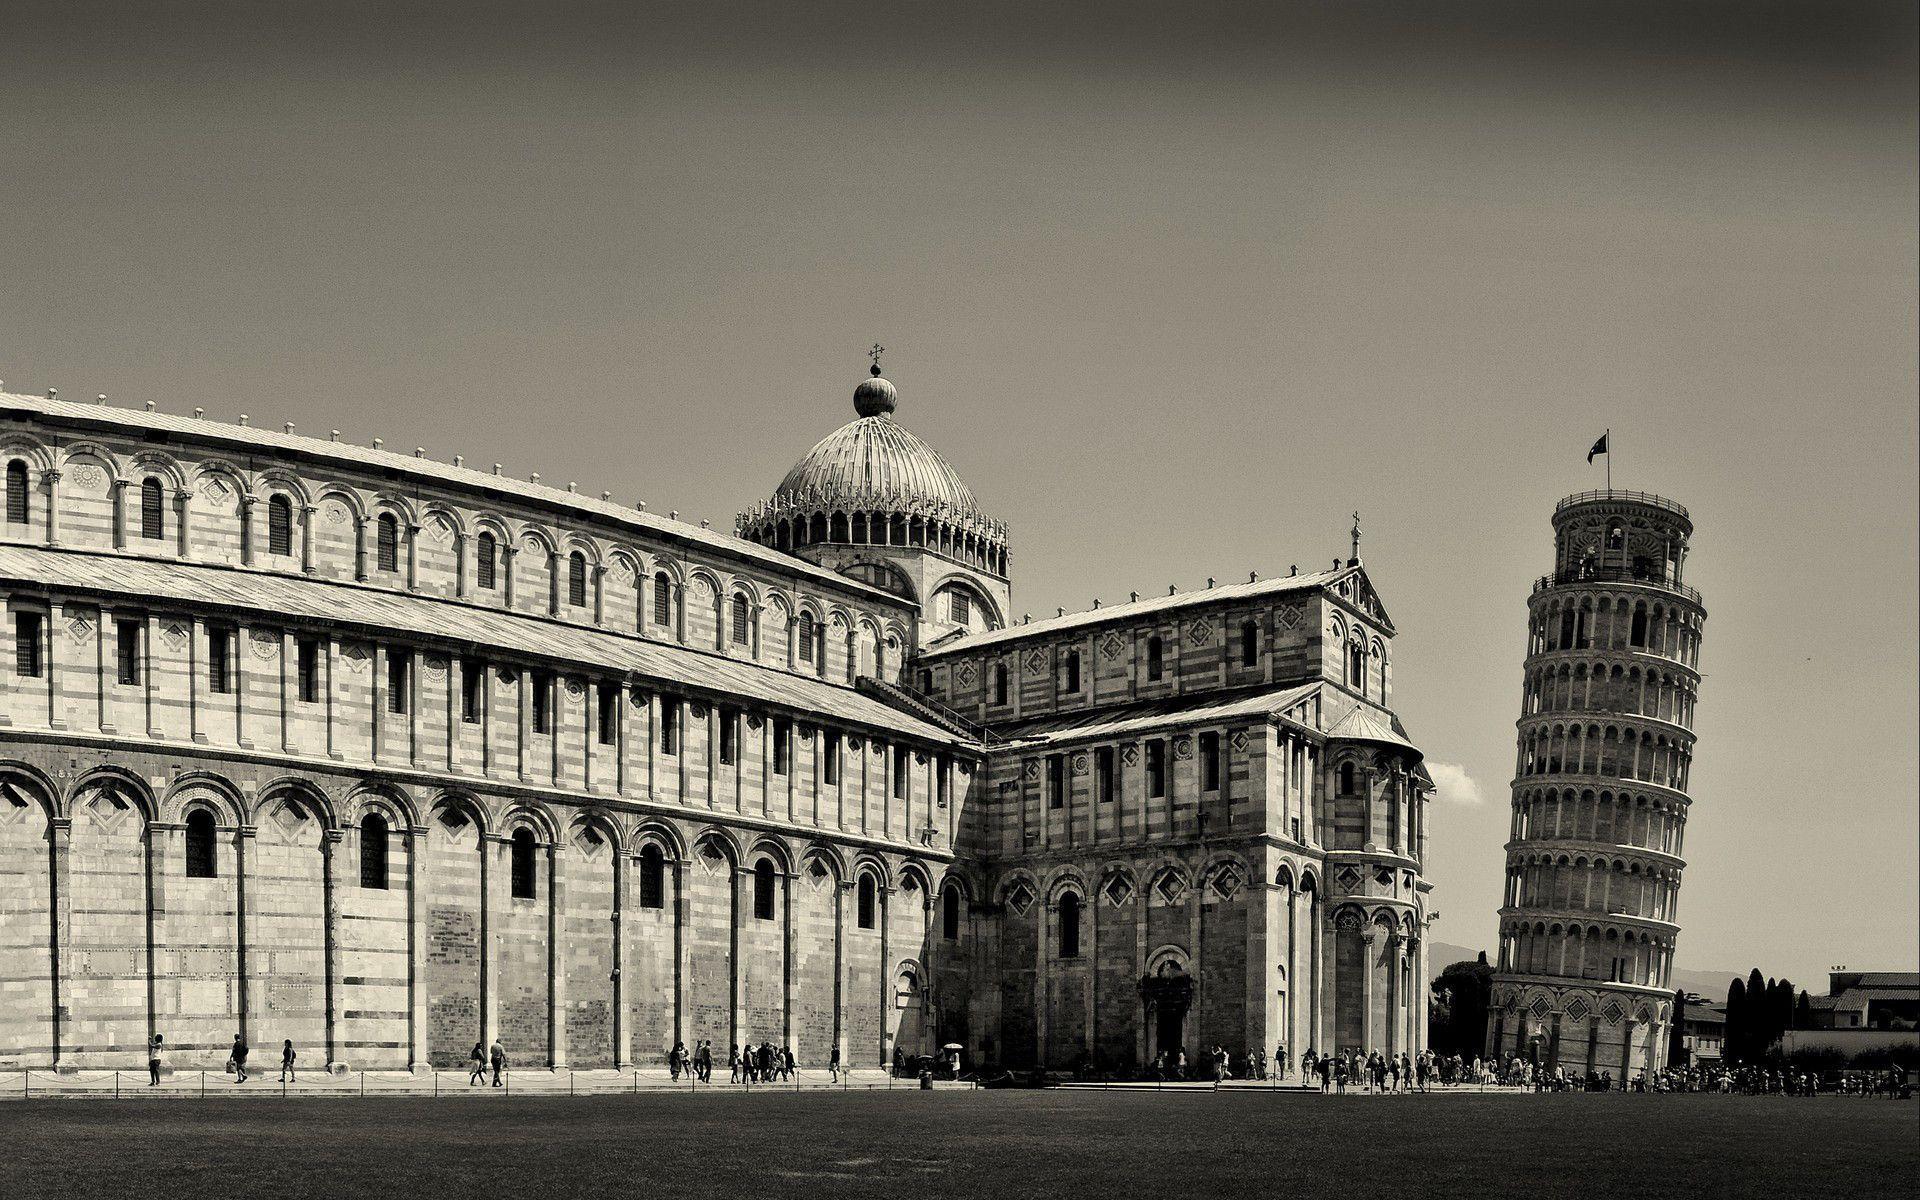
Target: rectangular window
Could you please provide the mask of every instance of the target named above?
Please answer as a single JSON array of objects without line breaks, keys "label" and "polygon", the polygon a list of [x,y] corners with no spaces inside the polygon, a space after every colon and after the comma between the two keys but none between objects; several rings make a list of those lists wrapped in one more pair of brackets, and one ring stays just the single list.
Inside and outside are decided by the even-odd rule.
[{"label": "rectangular window", "polygon": [[117,648],[117,682],[121,685],[137,685],[140,681],[140,663],[141,621],[137,619],[116,620]]},{"label": "rectangular window", "polygon": [[1150,797],[1163,797],[1166,793],[1166,744],[1164,740],[1156,739],[1145,742],[1146,758],[1147,792]]},{"label": "rectangular window", "polygon": [[484,680],[486,665],[476,660],[464,659],[461,664],[462,679],[461,686],[461,718],[464,723],[477,723],[481,720]]},{"label": "rectangular window", "polygon": [[1101,804],[1114,801],[1116,792],[1113,751],[1111,747],[1100,747],[1095,750],[1096,793]]},{"label": "rectangular window", "polygon": [[892,796],[897,799],[905,799],[909,794],[911,754],[909,748],[902,746],[895,746],[893,754],[893,767]]},{"label": "rectangular window", "polygon": [[949,760],[942,755],[935,760],[935,785],[937,806],[942,809],[948,806],[948,782]]},{"label": "rectangular window", "polygon": [[390,649],[387,656],[387,709],[391,714],[405,714],[408,709],[411,651]]},{"label": "rectangular window", "polygon": [[839,735],[822,730],[823,776],[824,783],[828,785],[837,785],[839,780]]},{"label": "rectangular window", "polygon": [[604,746],[615,746],[618,741],[618,716],[619,686],[614,684],[602,683],[597,686],[597,741]]},{"label": "rectangular window", "polygon": [[1159,636],[1149,637],[1147,645],[1147,658],[1146,675],[1149,682],[1159,681],[1163,674],[1163,641]]},{"label": "rectangular window", "polygon": [[738,731],[739,725],[738,714],[731,710],[723,708],[718,711],[719,761],[722,765],[734,765],[738,757]]},{"label": "rectangular window", "polygon": [[212,694],[230,694],[233,689],[231,670],[231,655],[235,634],[233,630],[214,627],[208,629],[208,687]]},{"label": "rectangular window", "polygon": [[773,772],[777,775],[786,775],[790,772],[791,762],[792,724],[790,719],[783,717],[775,717],[772,724],[773,758]]},{"label": "rectangular window", "polygon": [[313,639],[299,639],[296,644],[297,695],[302,703],[318,703],[320,690],[319,675],[320,643]]},{"label": "rectangular window", "polygon": [[1201,761],[1202,787],[1207,791],[1217,791],[1220,786],[1220,767],[1221,747],[1219,735],[1215,733],[1202,733],[1199,737],[1199,746]]},{"label": "rectangular window", "polygon": [[16,674],[25,678],[38,678],[42,672],[42,614],[35,612],[17,612],[14,619],[15,627]]},{"label": "rectangular window", "polygon": [[549,734],[551,730],[554,677],[548,672],[536,671],[529,674],[529,685],[532,731],[537,734]]},{"label": "rectangular window", "polygon": [[1302,823],[1300,818],[1296,816],[1290,819],[1290,830],[1292,839],[1297,843],[1302,842]]},{"label": "rectangular window", "polygon": [[662,698],[660,702],[660,720],[659,741],[661,753],[665,755],[678,755],[680,707],[678,701]]},{"label": "rectangular window", "polygon": [[1065,764],[1063,755],[1049,755],[1046,760],[1046,774],[1048,793],[1048,808],[1053,809],[1062,809],[1065,803]]},{"label": "rectangular window", "polygon": [[971,608],[970,597],[962,591],[955,590],[950,593],[951,597],[951,619],[955,624],[965,625],[969,623],[971,618]]}]

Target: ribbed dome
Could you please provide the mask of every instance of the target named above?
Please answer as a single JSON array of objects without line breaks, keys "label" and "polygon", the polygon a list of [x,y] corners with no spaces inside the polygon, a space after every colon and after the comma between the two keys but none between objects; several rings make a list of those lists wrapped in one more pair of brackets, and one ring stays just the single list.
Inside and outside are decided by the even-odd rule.
[{"label": "ribbed dome", "polygon": [[974,494],[936,450],[885,414],[860,417],[823,438],[787,473],[773,497],[775,504],[831,498],[853,507],[902,511],[927,507],[955,518],[976,518],[982,516]]}]

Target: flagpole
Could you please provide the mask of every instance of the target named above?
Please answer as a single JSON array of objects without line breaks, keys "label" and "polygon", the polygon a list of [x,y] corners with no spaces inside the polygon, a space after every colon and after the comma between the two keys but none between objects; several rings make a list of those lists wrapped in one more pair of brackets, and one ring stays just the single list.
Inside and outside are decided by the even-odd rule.
[{"label": "flagpole", "polygon": [[1613,449],[1611,439],[1611,432],[1610,427],[1606,431],[1607,443],[1607,451],[1606,455],[1607,461],[1606,475],[1608,492],[1611,492],[1611,465],[1613,454]]}]

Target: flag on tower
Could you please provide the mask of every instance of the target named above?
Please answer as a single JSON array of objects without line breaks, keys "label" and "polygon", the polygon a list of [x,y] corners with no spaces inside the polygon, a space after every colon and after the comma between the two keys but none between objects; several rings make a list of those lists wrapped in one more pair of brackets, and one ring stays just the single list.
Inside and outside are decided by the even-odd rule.
[{"label": "flag on tower", "polygon": [[1590,449],[1586,457],[1589,465],[1597,455],[1609,454],[1609,432],[1596,441]]}]

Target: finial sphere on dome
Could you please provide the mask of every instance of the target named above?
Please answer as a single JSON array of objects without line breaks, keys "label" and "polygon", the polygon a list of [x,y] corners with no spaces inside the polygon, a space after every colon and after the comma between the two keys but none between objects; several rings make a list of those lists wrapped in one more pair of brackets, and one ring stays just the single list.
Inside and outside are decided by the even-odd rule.
[{"label": "finial sphere on dome", "polygon": [[871,417],[887,415],[895,411],[898,399],[895,387],[887,380],[879,375],[877,364],[871,377],[859,384],[854,393],[854,406],[860,417]]}]

